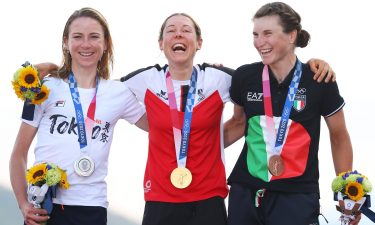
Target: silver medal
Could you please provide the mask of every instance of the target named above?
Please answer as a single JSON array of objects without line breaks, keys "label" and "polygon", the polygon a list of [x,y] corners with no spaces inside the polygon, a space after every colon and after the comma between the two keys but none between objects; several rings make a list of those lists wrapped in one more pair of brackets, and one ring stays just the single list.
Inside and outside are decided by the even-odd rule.
[{"label": "silver medal", "polygon": [[84,156],[75,161],[74,165],[74,169],[77,174],[81,176],[89,176],[94,172],[95,166],[94,161],[88,156]]}]

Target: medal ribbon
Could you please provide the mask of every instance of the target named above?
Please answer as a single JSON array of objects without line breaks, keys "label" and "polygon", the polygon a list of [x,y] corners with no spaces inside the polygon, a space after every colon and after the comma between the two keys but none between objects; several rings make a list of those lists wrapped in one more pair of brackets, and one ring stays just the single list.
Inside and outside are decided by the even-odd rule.
[{"label": "medal ribbon", "polygon": [[281,151],[283,147],[286,135],[287,127],[290,115],[291,110],[295,96],[296,91],[297,91],[301,76],[302,72],[302,64],[297,57],[297,63],[296,68],[294,72],[292,80],[289,86],[288,94],[285,101],[280,121],[276,136],[275,133],[275,124],[274,124],[272,107],[271,98],[270,86],[268,66],[264,65],[262,76],[262,82],[264,98],[264,107],[266,118],[266,128],[269,134],[268,138],[274,148],[273,150],[275,154],[280,155]]},{"label": "medal ribbon", "polygon": [[96,97],[98,88],[98,84],[99,80],[97,75],[96,78],[96,89],[95,94],[89,106],[89,107],[86,120],[84,118],[82,107],[79,94],[78,87],[77,83],[74,77],[73,73],[71,73],[68,78],[68,82],[76,114],[78,131],[78,141],[80,145],[80,149],[82,149],[86,147],[87,146],[87,142],[86,127],[89,132],[90,139],[92,135],[92,129],[95,121],[96,101]]},{"label": "medal ribbon", "polygon": [[197,71],[193,66],[193,71],[191,76],[190,85],[185,108],[184,118],[182,126],[180,124],[178,118],[177,104],[173,85],[171,76],[169,71],[167,71],[166,76],[166,83],[168,94],[168,99],[173,130],[174,142],[178,167],[186,167],[187,154],[190,134],[191,122],[195,96],[196,91],[197,75]]}]

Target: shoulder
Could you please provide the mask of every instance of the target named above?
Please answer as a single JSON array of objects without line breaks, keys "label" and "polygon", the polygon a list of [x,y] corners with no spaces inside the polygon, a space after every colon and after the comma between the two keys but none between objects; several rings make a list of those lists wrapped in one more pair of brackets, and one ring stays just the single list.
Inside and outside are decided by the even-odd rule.
[{"label": "shoulder", "polygon": [[166,65],[162,67],[158,64],[155,64],[155,65],[142,68],[139,69],[132,72],[127,75],[120,78],[120,82],[121,80],[123,82],[133,78],[140,77],[138,76],[150,74],[157,72],[165,71],[167,65]]},{"label": "shoulder", "polygon": [[103,79],[101,79],[99,85],[99,89],[105,90],[110,92],[111,93],[117,92],[126,89],[126,87],[125,83],[118,80],[113,80],[107,79],[109,80]]},{"label": "shoulder", "polygon": [[302,63],[302,72],[304,77],[309,79],[312,80],[313,80],[313,75],[314,75],[309,65],[309,64]]},{"label": "shoulder", "polygon": [[264,65],[262,62],[255,62],[257,63],[247,64],[243,65],[237,68],[234,73],[234,79],[252,79],[262,77],[257,75],[263,74],[262,73]]},{"label": "shoulder", "polygon": [[57,88],[67,84],[63,79],[54,77],[47,77],[45,78],[44,78],[42,82],[43,82],[43,84],[47,86],[49,88]]},{"label": "shoulder", "polygon": [[241,66],[237,68],[235,72],[237,73],[248,72],[256,72],[262,69],[263,69],[264,65],[262,62],[254,62],[256,63],[246,64]]},{"label": "shoulder", "polygon": [[202,63],[204,64],[197,64],[197,66],[200,70],[207,71],[212,71],[225,74],[231,76],[233,75],[234,71],[234,69],[228,67],[222,66],[217,66],[206,63]]}]

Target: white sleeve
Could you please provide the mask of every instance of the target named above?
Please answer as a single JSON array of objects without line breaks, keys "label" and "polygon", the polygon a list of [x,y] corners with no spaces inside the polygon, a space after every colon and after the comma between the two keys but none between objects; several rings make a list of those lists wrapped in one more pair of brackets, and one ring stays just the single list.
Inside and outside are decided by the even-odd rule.
[{"label": "white sleeve", "polygon": [[122,118],[126,120],[130,123],[133,124],[135,123],[144,115],[145,111],[145,107],[139,102],[135,96],[129,89],[125,82],[123,82],[123,83],[125,90],[125,95],[124,99],[125,109],[122,115]]},{"label": "white sleeve", "polygon": [[23,109],[21,119],[24,122],[34,127],[39,127],[40,122],[42,118],[44,110],[44,104],[38,105],[29,104],[25,103],[23,107]]}]

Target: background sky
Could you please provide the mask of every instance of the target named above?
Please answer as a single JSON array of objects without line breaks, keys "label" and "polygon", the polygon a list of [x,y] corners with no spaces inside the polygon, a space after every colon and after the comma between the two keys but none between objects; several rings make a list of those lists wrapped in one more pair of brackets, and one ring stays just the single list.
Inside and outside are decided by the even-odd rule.
[{"label": "background sky", "polygon": [[[261,60],[252,44],[252,16],[259,7],[268,2],[263,0],[204,1],[200,0],[139,0],[130,2],[110,0],[105,1],[93,0],[57,0],[53,1],[41,0],[28,1],[24,0],[14,0],[0,3],[1,52],[0,57],[1,72],[0,81],[0,93],[3,103],[1,110],[2,125],[0,141],[0,191],[8,194],[8,203],[0,202],[0,215],[11,206],[18,212],[13,196],[9,193],[10,187],[8,163],[20,122],[22,103],[13,92],[10,81],[15,70],[27,60],[33,63],[51,61],[59,64],[61,60],[61,36],[66,21],[75,9],[88,6],[98,9],[108,20],[115,48],[115,62],[112,78],[119,78],[136,69],[156,64],[164,64],[166,61],[158,46],[157,39],[160,27],[165,18],[175,12],[184,12],[190,14],[201,26],[203,38],[203,47],[196,55],[196,63],[208,62],[212,63],[219,62],[229,67],[236,68],[243,64]],[[340,92],[346,101],[345,112],[347,125],[354,149],[354,168],[365,174],[375,185],[375,151],[373,143],[375,123],[374,90],[375,75],[372,68],[374,64],[374,25],[375,17],[372,0],[355,1],[323,0],[305,1],[289,0],[285,2],[292,6],[302,17],[302,27],[311,34],[311,41],[305,49],[297,49],[297,56],[304,62],[311,58],[321,58],[330,63],[336,73]],[[141,223],[144,203],[142,182],[147,154],[147,134],[121,120],[117,125],[111,152],[108,182],[109,211],[136,223]],[[335,175],[333,167],[327,130],[323,119],[320,146],[320,182],[322,211],[331,224],[339,224],[337,219],[339,215],[335,210],[330,184]],[[225,150],[227,175],[231,172],[243,145],[243,139]],[[232,112],[232,104],[228,103],[224,113],[224,119],[228,119]],[[32,148],[29,155],[29,167],[34,161]],[[371,224],[365,217],[361,224]],[[14,217],[20,218],[19,212]]]}]

